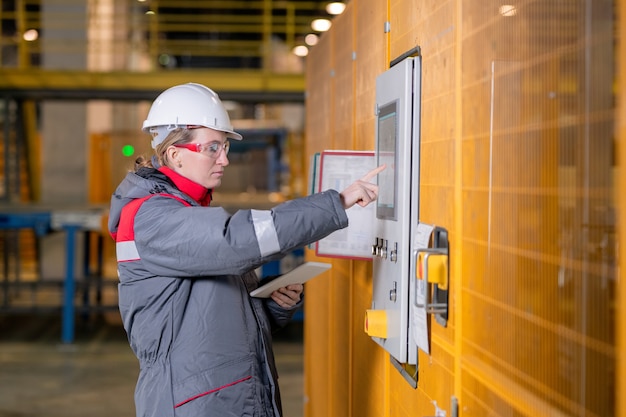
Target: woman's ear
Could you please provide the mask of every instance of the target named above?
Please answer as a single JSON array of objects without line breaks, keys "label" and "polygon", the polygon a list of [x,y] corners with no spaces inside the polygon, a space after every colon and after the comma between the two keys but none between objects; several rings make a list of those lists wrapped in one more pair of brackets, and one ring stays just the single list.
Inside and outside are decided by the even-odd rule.
[{"label": "woman's ear", "polygon": [[168,159],[173,160],[175,160],[179,155],[178,147],[177,149],[174,145],[167,147],[166,153],[168,157]]},{"label": "woman's ear", "polygon": [[181,167],[182,165],[180,159],[180,154],[179,149],[172,145],[173,146],[170,146],[166,149],[163,162],[171,168],[175,166]]}]

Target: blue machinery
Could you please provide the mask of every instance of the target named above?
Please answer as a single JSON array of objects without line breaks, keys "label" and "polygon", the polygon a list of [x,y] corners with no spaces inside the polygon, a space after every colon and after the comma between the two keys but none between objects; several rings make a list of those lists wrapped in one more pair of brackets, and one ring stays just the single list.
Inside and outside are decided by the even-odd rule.
[{"label": "blue machinery", "polygon": [[[65,275],[62,282],[63,286],[62,319],[62,343],[70,343],[74,342],[74,322],[75,308],[74,299],[76,291],[76,279],[75,262],[77,250],[77,234],[81,232],[96,232],[101,233],[101,221],[103,213],[98,210],[66,211],[45,211],[27,212],[23,209],[11,210],[0,210],[0,231],[4,240],[3,301],[0,307],[0,312],[9,309],[9,288],[19,282],[13,283],[9,282],[9,259],[13,250],[19,265],[19,250],[14,243],[9,242],[9,233],[25,229],[32,229],[38,239],[54,231],[60,231],[65,232]],[[101,250],[98,251],[97,290],[100,291],[102,275]],[[85,239],[85,280],[89,281],[88,272],[89,260],[87,256],[89,239]],[[89,309],[87,293],[84,300],[85,307]],[[18,275],[15,280],[20,280]],[[85,291],[89,289],[87,284]]]}]

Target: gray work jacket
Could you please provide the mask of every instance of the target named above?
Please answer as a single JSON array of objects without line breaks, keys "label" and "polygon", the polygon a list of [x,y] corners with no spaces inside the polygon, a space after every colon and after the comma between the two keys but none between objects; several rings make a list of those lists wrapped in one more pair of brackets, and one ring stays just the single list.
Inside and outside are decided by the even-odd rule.
[{"label": "gray work jacket", "polygon": [[108,230],[116,238],[119,278],[119,308],[131,347],[139,361],[140,371],[135,393],[136,413],[139,417],[166,416],[281,416],[282,412],[271,340],[272,332],[287,323],[297,308],[283,309],[271,299],[251,298],[248,293],[260,285],[255,269],[267,262],[278,259],[347,225],[348,220],[337,192],[332,190],[280,204],[271,210],[240,210],[232,214],[219,207],[204,207],[181,189],[198,187],[182,182],[169,171],[142,168],[138,173],[129,173],[112,196]]}]

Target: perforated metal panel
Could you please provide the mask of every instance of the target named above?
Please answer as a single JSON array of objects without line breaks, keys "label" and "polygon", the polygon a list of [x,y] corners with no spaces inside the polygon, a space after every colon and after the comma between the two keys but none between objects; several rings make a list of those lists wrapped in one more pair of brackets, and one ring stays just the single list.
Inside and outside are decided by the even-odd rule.
[{"label": "perforated metal panel", "polygon": [[612,40],[612,7],[609,2],[529,1],[508,9],[496,2],[474,3],[463,10],[463,80],[462,84],[464,153],[462,187],[464,198],[462,247],[464,263],[462,271],[463,314],[457,316],[462,322],[462,387],[472,415],[613,415],[615,341],[613,331],[616,280],[615,205],[612,196],[614,161],[613,151]]},{"label": "perforated metal panel", "polygon": [[[386,69],[367,71],[419,44],[423,57],[420,221],[447,227],[450,240],[450,314],[447,328],[431,325],[432,355],[420,353],[418,387],[414,391],[388,362],[383,350],[362,334],[358,309],[367,308],[368,268],[358,263],[349,277],[354,283],[349,301],[353,306],[349,355],[351,375],[312,379],[309,384],[351,385],[349,406],[353,416],[430,416],[440,409],[451,415],[453,397],[462,416],[616,416],[616,366],[618,356],[615,332],[618,287],[616,178],[618,170],[615,154],[615,4],[611,1],[524,1],[508,6],[498,1],[442,1],[400,0],[387,2],[387,10],[372,0],[349,4],[345,17],[357,21],[355,50],[362,51],[356,62],[356,90],[353,96],[360,150],[373,148],[373,122],[365,111],[375,77]],[[334,56],[332,45],[316,54],[307,69],[310,78]],[[311,311],[323,307],[328,298],[306,298]],[[329,398],[311,395],[309,403],[325,403]],[[308,417],[323,416],[310,407]],[[306,114],[315,116],[317,109],[309,107]]]}]

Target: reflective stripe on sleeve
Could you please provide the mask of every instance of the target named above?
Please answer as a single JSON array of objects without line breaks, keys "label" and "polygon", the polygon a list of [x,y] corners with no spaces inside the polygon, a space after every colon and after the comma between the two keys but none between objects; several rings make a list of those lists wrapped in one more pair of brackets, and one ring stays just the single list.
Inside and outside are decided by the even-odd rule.
[{"label": "reflective stripe on sleeve", "polygon": [[135,242],[131,240],[132,241],[124,241],[116,243],[116,253],[118,262],[122,262],[138,260],[140,259]]},{"label": "reflective stripe on sleeve", "polygon": [[270,211],[255,210],[251,210],[252,218],[261,256],[266,256],[280,251],[280,246],[272,216]]}]

